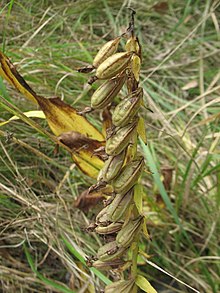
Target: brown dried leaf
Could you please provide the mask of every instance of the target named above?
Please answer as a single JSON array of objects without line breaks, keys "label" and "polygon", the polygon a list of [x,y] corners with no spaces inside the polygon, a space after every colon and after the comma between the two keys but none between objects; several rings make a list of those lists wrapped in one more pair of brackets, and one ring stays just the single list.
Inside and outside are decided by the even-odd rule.
[{"label": "brown dried leaf", "polygon": [[89,193],[89,189],[87,189],[82,192],[74,203],[74,207],[78,208],[86,213],[92,208],[95,206],[105,198],[101,192],[97,192]]}]

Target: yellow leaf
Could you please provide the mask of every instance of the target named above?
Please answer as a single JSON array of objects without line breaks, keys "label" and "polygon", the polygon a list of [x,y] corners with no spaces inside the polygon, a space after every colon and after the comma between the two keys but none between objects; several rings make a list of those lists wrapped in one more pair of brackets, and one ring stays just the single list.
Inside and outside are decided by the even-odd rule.
[{"label": "yellow leaf", "polygon": [[36,99],[35,98],[36,94],[25,81],[17,71],[13,64],[10,61],[0,50],[0,61],[1,65],[0,70],[0,76],[1,76],[5,79],[20,92],[27,98],[33,102],[37,103]]},{"label": "yellow leaf", "polygon": [[[31,117],[44,119],[46,118],[43,112],[44,111],[40,111],[36,110],[37,111],[32,111],[24,112],[23,114],[28,117]],[[6,121],[0,123],[0,126],[2,126],[10,122],[11,121],[21,119],[17,116],[12,116],[11,118]]]},{"label": "yellow leaf", "polygon": [[58,98],[52,98],[46,99],[37,95],[38,104],[44,113],[47,119],[49,125],[53,133],[57,136],[65,132],[72,131],[76,131],[87,136],[87,137],[101,141],[105,140],[103,136],[84,116],[78,115],[75,109]]},{"label": "yellow leaf", "polygon": [[138,287],[145,292],[150,293],[157,293],[157,292],[151,285],[147,279],[140,275],[138,275],[135,282]]},{"label": "yellow leaf", "polygon": [[144,119],[141,117],[140,117],[138,122],[137,131],[141,138],[146,145],[147,142],[146,132],[145,128]]},{"label": "yellow leaf", "polygon": [[[36,94],[17,71],[13,64],[10,61],[1,51],[0,53],[0,61],[1,65],[0,70],[0,75],[16,88],[21,93],[30,100],[38,104],[43,112],[53,133],[57,136],[70,131],[74,131],[84,135],[90,140],[89,143],[94,146],[93,148],[83,149],[77,150],[77,153],[73,152],[72,155],[73,159],[82,171],[89,176],[96,178],[99,170],[103,164],[103,159],[92,152],[94,152],[94,147],[99,148],[104,145],[104,137],[86,118],[78,114],[76,110],[56,97],[47,99]],[[4,121],[1,125],[5,124]]]}]

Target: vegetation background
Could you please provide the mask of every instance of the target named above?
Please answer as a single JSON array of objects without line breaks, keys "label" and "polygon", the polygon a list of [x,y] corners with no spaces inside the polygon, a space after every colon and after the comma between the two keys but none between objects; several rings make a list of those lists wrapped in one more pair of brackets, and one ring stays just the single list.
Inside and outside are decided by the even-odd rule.
[{"label": "vegetation background", "polygon": [[[89,105],[91,94],[94,89],[87,86],[87,76],[76,72],[76,68],[91,63],[99,47],[125,30],[129,20],[128,5],[136,10],[136,25],[143,52],[141,85],[144,89],[146,104],[152,109],[152,113],[143,108],[142,113],[146,124],[148,140],[148,149],[145,153],[150,170],[155,172],[144,176],[143,183],[145,187],[144,210],[149,219],[148,228],[153,239],[149,243],[143,239],[142,248],[151,257],[148,263],[140,258],[140,270],[160,292],[194,292],[182,284],[174,281],[173,277],[177,278],[201,292],[220,292],[219,210],[220,206],[220,128],[219,123],[220,81],[220,1],[183,0],[171,1],[141,0],[135,1],[123,0],[83,0],[69,1],[17,0],[11,1],[0,1],[0,30],[1,48],[16,66],[19,72],[37,93],[48,97],[56,96],[80,110]],[[0,127],[0,292],[76,292],[94,292],[94,286],[99,290],[106,280],[100,273],[86,268],[79,255],[94,255],[103,240],[94,234],[89,234],[84,230],[101,207],[97,205],[85,213],[74,207],[74,201],[80,193],[94,182],[80,173],[72,162],[68,153],[61,149],[58,154],[54,155],[54,143],[23,122],[18,120]],[[0,79],[0,95],[25,112],[36,108],[6,83]],[[12,115],[4,108],[4,99],[0,99],[0,122],[9,119]],[[101,124],[99,112],[89,116],[90,121],[101,130]],[[49,131],[46,120],[34,120]],[[158,269],[156,265],[173,276],[169,277]]]}]

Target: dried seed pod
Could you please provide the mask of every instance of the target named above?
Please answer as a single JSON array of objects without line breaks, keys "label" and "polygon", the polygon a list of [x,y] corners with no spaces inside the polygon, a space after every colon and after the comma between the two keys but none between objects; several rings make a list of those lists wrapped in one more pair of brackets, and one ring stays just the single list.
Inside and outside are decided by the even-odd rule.
[{"label": "dried seed pod", "polygon": [[135,55],[134,55],[132,59],[131,65],[131,69],[135,78],[138,83],[139,81],[140,70],[141,64],[141,60],[139,56]]},{"label": "dried seed pod", "polygon": [[98,224],[102,223],[106,224],[104,223],[108,223],[110,222],[110,218],[111,212],[109,210],[109,206],[107,206],[103,208],[96,217],[96,223]]},{"label": "dried seed pod", "polygon": [[99,65],[96,71],[96,77],[99,79],[109,79],[124,71],[130,62],[132,57],[135,54],[132,52],[119,52],[121,53],[116,53],[113,55],[107,58],[104,62]]},{"label": "dried seed pod", "polygon": [[134,122],[127,125],[121,128],[120,128],[107,140],[105,148],[105,151],[108,155],[115,156],[122,152],[128,145],[132,137],[136,132],[137,121],[134,121]]},{"label": "dried seed pod", "polygon": [[108,226],[110,222],[116,222],[122,219],[126,211],[132,200],[133,196],[133,189],[130,189],[125,195],[124,191],[122,194],[117,194],[114,199],[110,202],[110,204],[103,208],[99,213],[96,218],[96,223],[97,225]]},{"label": "dried seed pod", "polygon": [[102,63],[109,57],[114,54],[117,50],[121,37],[118,37],[114,39],[110,41],[109,41],[104,45],[101,48],[98,52],[94,59],[93,64],[94,67],[96,68]]},{"label": "dried seed pod", "polygon": [[124,74],[121,75],[106,81],[94,92],[91,98],[91,107],[94,109],[101,109],[105,107],[114,99],[121,89],[126,79],[126,75]]},{"label": "dried seed pod", "polygon": [[129,279],[131,280],[122,280],[115,282],[111,283],[111,284],[106,286],[105,289],[104,293],[114,293],[118,292],[123,293],[137,293],[137,289],[138,289],[137,285],[135,284],[135,280],[133,279]]},{"label": "dried seed pod", "polygon": [[109,215],[110,219],[115,222],[116,221],[122,220],[132,201],[134,192],[133,188],[132,188],[125,194],[117,194],[111,204],[114,208],[115,207],[112,211],[111,215]]},{"label": "dried seed pod", "polygon": [[110,234],[115,233],[119,231],[120,231],[121,228],[123,224],[123,222],[114,222],[112,223],[107,226],[98,226],[95,228],[95,232],[99,234]]},{"label": "dried seed pod", "polygon": [[120,249],[117,245],[116,241],[112,241],[99,248],[97,255],[98,259],[102,261],[108,261],[113,260],[118,258],[125,252],[126,248],[122,247]]},{"label": "dried seed pod", "polygon": [[118,266],[122,266],[126,263],[122,260],[120,259],[117,259],[109,261],[102,262],[104,261],[97,260],[92,263],[92,266],[99,269],[109,270],[112,269],[120,267]]},{"label": "dried seed pod", "polygon": [[97,178],[98,182],[99,180],[108,182],[115,178],[117,176],[123,165],[125,157],[125,150],[124,150],[116,156],[110,156],[108,160],[106,161]]},{"label": "dried seed pod", "polygon": [[118,193],[125,194],[137,181],[143,169],[144,165],[144,158],[142,157],[138,159],[131,162],[124,167],[123,168],[119,176],[114,179],[112,184],[115,192]]},{"label": "dried seed pod", "polygon": [[138,112],[140,108],[142,100],[143,94],[143,89],[139,87],[136,91],[131,94],[127,96],[127,98],[122,100],[116,107],[113,113],[112,117],[112,121],[114,125],[118,127],[122,127],[129,123],[135,116]]},{"label": "dried seed pod", "polygon": [[119,231],[117,235],[116,240],[118,247],[122,247],[126,248],[130,246],[130,244],[134,241],[136,237],[139,233],[142,227],[144,217],[143,216],[139,216],[139,217],[133,220],[131,220]]},{"label": "dried seed pod", "polygon": [[140,58],[141,56],[141,46],[140,46],[138,38],[135,36],[131,36],[128,40],[125,46],[126,51],[131,52],[135,52]]}]

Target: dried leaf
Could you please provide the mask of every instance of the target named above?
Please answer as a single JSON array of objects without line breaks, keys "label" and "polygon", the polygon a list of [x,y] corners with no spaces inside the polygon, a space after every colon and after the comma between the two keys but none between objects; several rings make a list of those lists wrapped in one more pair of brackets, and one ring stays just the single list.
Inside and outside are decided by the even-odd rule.
[{"label": "dried leaf", "polygon": [[112,128],[112,115],[110,111],[110,109],[108,106],[107,109],[106,107],[102,113],[103,122],[102,125],[102,132],[105,137],[106,137],[107,130]]},{"label": "dried leaf", "polygon": [[167,11],[169,7],[168,6],[168,1],[164,2],[166,1],[162,2],[161,2],[154,5],[153,8],[156,12],[161,13],[161,14],[166,12]]},{"label": "dried leaf", "polygon": [[86,190],[82,192],[74,203],[74,207],[78,208],[81,210],[85,212],[87,212],[92,208],[97,205],[98,202],[101,202],[104,198],[103,194],[101,192],[97,192],[89,193],[89,189]]},{"label": "dried leaf", "polygon": [[183,86],[181,89],[185,91],[186,91],[190,89],[195,88],[199,85],[198,84],[197,80],[193,80]]}]

